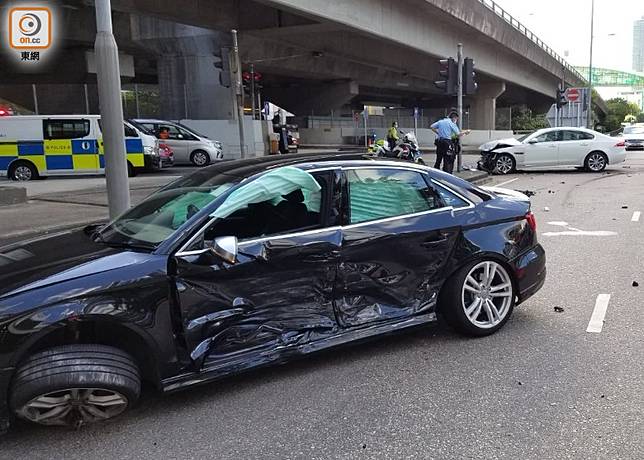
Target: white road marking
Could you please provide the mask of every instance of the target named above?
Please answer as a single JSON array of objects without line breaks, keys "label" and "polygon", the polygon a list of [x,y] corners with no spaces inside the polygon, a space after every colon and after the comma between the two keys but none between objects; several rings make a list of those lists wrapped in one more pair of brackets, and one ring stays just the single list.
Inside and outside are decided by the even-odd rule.
[{"label": "white road marking", "polygon": [[514,178],[507,181],[494,185],[496,187],[501,187],[505,185],[509,184],[517,180],[518,180],[518,178]]},{"label": "white road marking", "polygon": [[617,232],[607,231],[593,231],[575,230],[573,231],[547,232],[542,233],[543,236],[551,237],[556,236],[614,236],[618,235]]},{"label": "white road marking", "polygon": [[606,231],[588,231],[579,229],[571,226],[567,222],[561,221],[551,221],[546,224],[560,227],[564,227],[567,229],[563,231],[551,232],[545,232],[541,234],[544,236],[550,237],[557,236],[616,236],[618,232]]},{"label": "white road marking", "polygon": [[600,333],[602,330],[607,309],[610,300],[611,294],[599,294],[597,297],[594,309],[587,327],[586,332],[595,333]]},{"label": "white road marking", "polygon": [[631,221],[634,222],[638,222],[640,220],[641,212],[639,211],[635,211],[633,214]]}]

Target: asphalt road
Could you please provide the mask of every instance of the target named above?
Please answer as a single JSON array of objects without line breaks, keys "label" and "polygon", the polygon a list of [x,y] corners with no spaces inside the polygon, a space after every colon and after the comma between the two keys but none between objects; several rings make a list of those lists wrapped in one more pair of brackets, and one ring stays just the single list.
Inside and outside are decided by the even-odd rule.
[{"label": "asphalt road", "polygon": [[[519,308],[503,329],[491,337],[476,339],[461,338],[442,324],[312,356],[304,360],[258,371],[174,395],[162,396],[148,391],[139,406],[125,416],[105,424],[74,431],[42,428],[20,423],[0,441],[0,458],[137,458],[220,458],[224,459],[277,458],[434,458],[589,459],[642,458],[644,447],[644,243],[644,218],[633,222],[634,211],[644,211],[644,154],[631,154],[626,166],[613,167],[608,173],[558,172],[519,174],[495,178],[493,184],[506,183],[508,188],[537,191],[532,199],[541,241],[548,255],[548,280],[541,291]],[[586,332],[599,294],[611,294],[601,333]]]}]

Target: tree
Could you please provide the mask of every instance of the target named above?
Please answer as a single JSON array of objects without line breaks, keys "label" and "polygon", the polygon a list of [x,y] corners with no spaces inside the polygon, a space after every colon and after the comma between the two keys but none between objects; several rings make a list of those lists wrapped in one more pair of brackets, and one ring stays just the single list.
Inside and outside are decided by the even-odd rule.
[{"label": "tree", "polygon": [[613,131],[619,129],[628,115],[631,115],[637,117],[641,112],[637,104],[632,103],[622,98],[614,98],[606,101],[608,112],[604,121],[604,124],[608,131]]},{"label": "tree", "polygon": [[512,118],[511,127],[513,131],[532,131],[544,128],[548,128],[549,124],[545,114],[535,114],[525,106],[514,106],[512,109]]}]

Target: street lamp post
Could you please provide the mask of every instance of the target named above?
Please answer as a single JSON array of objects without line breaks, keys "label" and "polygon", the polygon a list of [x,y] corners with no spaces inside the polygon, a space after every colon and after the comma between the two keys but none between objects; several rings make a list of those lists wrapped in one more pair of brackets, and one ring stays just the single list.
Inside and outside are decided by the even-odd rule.
[{"label": "street lamp post", "polygon": [[591,0],[591,15],[590,38],[590,56],[589,63],[588,80],[587,111],[587,128],[591,129],[592,119],[592,90],[593,54],[593,46],[594,24],[594,0]]}]

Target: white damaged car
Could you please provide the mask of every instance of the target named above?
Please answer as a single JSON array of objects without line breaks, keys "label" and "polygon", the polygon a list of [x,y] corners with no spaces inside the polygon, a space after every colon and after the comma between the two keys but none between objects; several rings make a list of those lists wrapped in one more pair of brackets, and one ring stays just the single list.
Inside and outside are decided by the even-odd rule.
[{"label": "white damaged car", "polygon": [[516,170],[581,168],[593,172],[602,172],[607,166],[624,162],[626,158],[624,139],[617,139],[585,128],[561,127],[541,129],[518,138],[511,138],[487,142],[479,147],[481,154],[481,159],[478,163],[479,169],[500,174],[508,174]]}]

